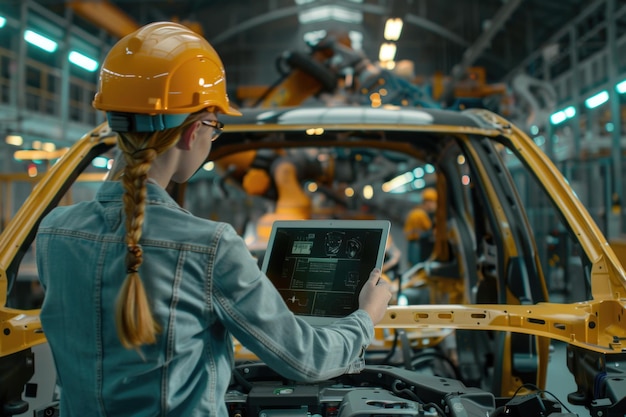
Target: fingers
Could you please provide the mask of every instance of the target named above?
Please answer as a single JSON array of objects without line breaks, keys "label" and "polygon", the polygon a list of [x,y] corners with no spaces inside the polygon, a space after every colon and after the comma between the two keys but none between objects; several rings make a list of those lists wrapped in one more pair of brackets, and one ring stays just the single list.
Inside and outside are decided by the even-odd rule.
[{"label": "fingers", "polygon": [[377,284],[380,280],[381,274],[381,270],[378,268],[374,268],[371,272],[369,277],[368,279],[368,283],[370,283],[372,285],[377,285]]},{"label": "fingers", "polygon": [[372,285],[378,288],[385,288],[389,294],[390,298],[392,293],[390,283],[383,278],[381,274],[381,270],[377,268],[375,268],[370,274],[369,280]]},{"label": "fingers", "polygon": [[386,280],[381,277],[381,270],[378,268],[374,268],[371,272],[369,277],[359,296],[359,307],[367,312],[370,316],[374,324],[378,323],[384,315],[387,309],[388,303],[391,298],[391,286]]}]

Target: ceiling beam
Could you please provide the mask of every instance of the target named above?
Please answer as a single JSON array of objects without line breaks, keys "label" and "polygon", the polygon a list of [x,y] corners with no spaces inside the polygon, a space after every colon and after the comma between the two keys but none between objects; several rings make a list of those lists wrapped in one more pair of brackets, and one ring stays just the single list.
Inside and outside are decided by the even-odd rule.
[{"label": "ceiling beam", "polygon": [[[344,6],[349,9],[382,16],[391,16],[392,12],[388,7],[380,6],[372,4],[357,3],[346,1],[320,0],[320,1],[309,3],[304,5],[281,8],[259,15],[233,26],[210,39],[212,44],[218,44],[224,42],[237,35],[258,26],[264,25],[276,20],[296,15],[300,12],[325,5]],[[470,44],[459,36],[438,24],[422,17],[410,13],[404,16],[405,22],[415,25],[431,32],[445,39],[465,47]]]},{"label": "ceiling beam", "polygon": [[469,42],[460,36],[440,25],[429,20],[413,14],[408,13],[404,18],[404,21],[427,30],[443,38],[465,47],[469,46]]},{"label": "ceiling beam", "polygon": [[[589,4],[571,20],[565,24],[548,39],[544,40],[545,44],[550,44],[568,35],[570,28],[574,25],[578,24],[585,19],[600,7],[604,7],[606,0],[595,0]],[[533,61],[538,59],[542,53],[542,49],[539,48],[530,54],[516,67],[510,71],[503,79],[510,79],[516,74],[521,71],[524,72],[526,67]],[[619,11],[616,15],[620,15]]]},{"label": "ceiling beam", "polygon": [[138,29],[140,25],[124,11],[107,0],[92,1],[94,0],[75,0],[67,3],[67,4],[76,14],[86,19],[98,27],[103,29],[113,36],[121,38]]}]

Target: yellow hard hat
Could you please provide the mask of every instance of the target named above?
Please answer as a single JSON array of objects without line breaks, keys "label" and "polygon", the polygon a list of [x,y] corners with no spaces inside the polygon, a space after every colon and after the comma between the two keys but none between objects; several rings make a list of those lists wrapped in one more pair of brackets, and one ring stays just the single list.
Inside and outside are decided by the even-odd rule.
[{"label": "yellow hard hat", "polygon": [[423,201],[437,201],[437,191],[433,188],[425,188],[422,192],[422,197]]},{"label": "yellow hard hat", "polygon": [[[221,113],[238,116],[242,114],[230,105],[226,89],[225,71],[221,59],[207,40],[183,25],[170,22],[157,22],[149,24],[126,36],[116,43],[109,52],[101,67],[98,89],[92,104],[97,109],[106,111],[110,122],[117,123],[122,130],[151,131],[179,126],[189,114],[214,106]],[[128,114],[140,115],[137,119],[128,118]],[[141,115],[157,116],[152,118]]]}]

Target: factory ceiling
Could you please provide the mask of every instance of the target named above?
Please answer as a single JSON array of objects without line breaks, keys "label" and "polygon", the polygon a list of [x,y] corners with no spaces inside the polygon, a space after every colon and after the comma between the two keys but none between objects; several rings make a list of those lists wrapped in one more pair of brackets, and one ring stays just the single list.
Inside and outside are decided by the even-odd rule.
[{"label": "factory ceiling", "polygon": [[[483,66],[490,82],[504,81],[516,70],[532,72],[533,68],[528,66],[528,57],[546,54],[558,55],[560,45],[551,45],[551,39],[576,19],[585,18],[576,27],[582,31],[587,25],[592,31],[595,15],[603,13],[604,1],[576,0],[267,0],[90,0],[76,1],[42,0],[40,4],[56,13],[67,16],[68,9],[72,9],[71,19],[76,25],[93,32],[105,32],[114,39],[134,24],[139,25],[158,20],[174,20],[193,25],[213,44],[223,58],[230,81],[238,85],[271,84],[279,75],[274,64],[284,51],[308,51],[305,36],[338,31],[352,33],[353,45],[361,46],[363,53],[373,61],[377,61],[386,19],[399,16],[405,22],[397,44],[396,61],[408,60],[413,63],[415,76],[429,77],[438,72],[451,77],[461,77],[465,69],[472,66]],[[114,20],[100,10],[103,4],[121,13]],[[589,42],[602,42],[604,34],[600,33]],[[616,7],[623,7],[624,0],[611,0],[617,3]]]}]

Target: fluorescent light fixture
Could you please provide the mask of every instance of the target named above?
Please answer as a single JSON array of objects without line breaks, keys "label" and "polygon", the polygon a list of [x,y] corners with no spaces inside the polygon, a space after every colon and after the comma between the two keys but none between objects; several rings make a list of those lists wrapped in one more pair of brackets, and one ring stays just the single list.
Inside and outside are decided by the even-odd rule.
[{"label": "fluorescent light fixture", "polygon": [[571,118],[575,116],[576,114],[576,108],[573,106],[569,106],[563,110],[567,118]]},{"label": "fluorescent light fixture", "polygon": [[56,42],[46,37],[35,32],[27,29],[24,33],[24,38],[27,42],[40,48],[48,52],[53,52],[57,49],[58,45]]},{"label": "fluorescent light fixture", "polygon": [[389,18],[386,22],[384,32],[384,38],[389,41],[397,41],[400,37],[403,25],[402,19],[398,18]]},{"label": "fluorescent light fixture", "polygon": [[298,17],[301,24],[325,21],[335,21],[358,24],[362,23],[363,17],[362,12],[351,10],[347,8],[339,6],[321,6],[305,10],[300,12]]},{"label": "fluorescent light fixture", "polygon": [[0,28],[4,27],[6,23],[6,18],[2,16],[0,16]]},{"label": "fluorescent light fixture", "polygon": [[379,53],[379,59],[381,62],[392,61],[394,60],[397,48],[395,44],[396,43],[387,42],[382,44],[381,45]]},{"label": "fluorescent light fixture", "polygon": [[92,72],[98,68],[98,64],[95,60],[80,53],[75,51],[71,51],[68,57],[69,61],[74,64],[81,67],[86,70]]},{"label": "fluorescent light fixture", "polygon": [[616,87],[615,86],[617,92],[621,94],[626,93],[626,80],[624,80],[617,84]]},{"label": "fluorescent light fixture", "polygon": [[565,112],[561,110],[552,114],[550,117],[550,122],[555,125],[559,124],[563,122],[567,119]]},{"label": "fluorescent light fixture", "polygon": [[608,101],[609,97],[608,91],[604,90],[599,93],[585,100],[585,106],[590,109],[596,108],[597,107],[603,104]]},{"label": "fluorescent light fixture", "polygon": [[554,113],[550,116],[550,121],[553,125],[557,125],[561,123],[570,118],[574,117],[576,114],[576,108],[573,106],[568,106],[568,107],[562,110],[558,111]]}]

